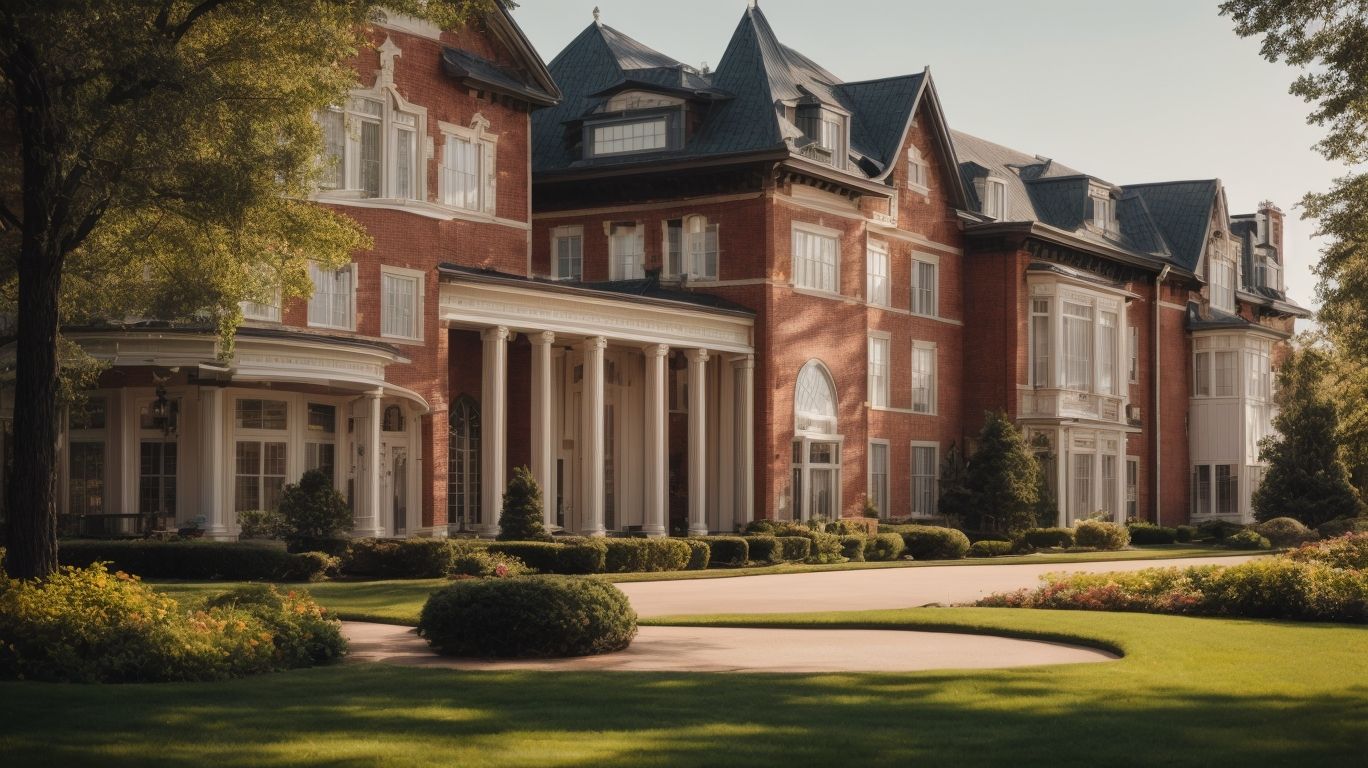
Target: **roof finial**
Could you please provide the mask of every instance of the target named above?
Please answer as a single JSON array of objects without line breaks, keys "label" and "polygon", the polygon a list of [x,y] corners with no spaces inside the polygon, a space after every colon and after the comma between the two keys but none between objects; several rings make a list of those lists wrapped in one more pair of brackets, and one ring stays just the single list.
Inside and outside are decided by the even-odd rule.
[{"label": "roof finial", "polygon": [[756,9],[758,6],[758,0],[748,0],[748,7],[751,9]]},{"label": "roof finial", "polygon": [[592,13],[595,24],[596,23],[599,23],[601,14],[599,7],[595,6]]}]

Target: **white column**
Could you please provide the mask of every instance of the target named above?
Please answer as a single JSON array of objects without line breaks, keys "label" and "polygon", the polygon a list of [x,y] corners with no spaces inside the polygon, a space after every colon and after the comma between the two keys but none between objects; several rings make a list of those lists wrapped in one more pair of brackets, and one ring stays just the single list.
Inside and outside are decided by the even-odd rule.
[{"label": "white column", "polygon": [[604,367],[607,340],[602,337],[591,337],[583,342],[582,417],[580,449],[581,453],[581,534],[588,536],[605,536],[605,439],[604,428],[605,406]]},{"label": "white column", "polygon": [[715,401],[711,410],[717,419],[709,424],[715,424],[716,432],[712,439],[715,459],[709,464],[716,469],[709,472],[712,479],[710,497],[710,529],[724,532],[733,530],[737,521],[736,498],[736,414],[735,387],[736,377],[732,357],[720,357],[713,377],[717,382]]},{"label": "white column", "polygon": [[235,538],[233,530],[227,520],[226,495],[224,477],[228,464],[225,454],[224,413],[224,391],[218,387],[200,387],[200,469],[199,473],[200,509],[206,520],[205,537],[214,540],[226,540]]},{"label": "white column", "polygon": [[659,537],[667,534],[668,498],[667,467],[668,459],[668,395],[667,384],[669,347],[665,345],[650,345],[644,348],[646,366],[644,415],[645,429],[644,461],[645,477],[645,509],[643,530],[649,537]]},{"label": "white column", "polygon": [[383,402],[383,390],[373,390],[365,394],[367,409],[365,432],[362,441],[364,479],[361,499],[356,512],[354,536],[363,537],[379,537],[385,535],[381,523],[381,474],[384,458],[381,454],[382,442],[381,438]]},{"label": "white column", "polygon": [[534,477],[540,487],[543,499],[544,523],[548,528],[554,524],[554,466],[555,456],[553,438],[553,381],[552,346],[555,340],[555,334],[550,332],[531,334],[532,352],[531,369],[531,469]]},{"label": "white column", "polygon": [[482,331],[483,351],[482,357],[481,446],[481,534],[495,537],[499,531],[499,521],[506,481],[507,373],[507,341],[510,335],[507,327],[497,326]]},{"label": "white column", "polygon": [[705,348],[687,351],[688,364],[689,425],[688,462],[688,531],[690,535],[708,535],[706,494],[707,490],[706,452],[706,366],[710,356]]},{"label": "white column", "polygon": [[744,524],[754,520],[754,375],[755,362],[753,355],[747,355],[735,363],[739,373],[737,388],[737,426],[738,432],[736,466],[736,478],[739,494],[737,510],[738,522]]}]

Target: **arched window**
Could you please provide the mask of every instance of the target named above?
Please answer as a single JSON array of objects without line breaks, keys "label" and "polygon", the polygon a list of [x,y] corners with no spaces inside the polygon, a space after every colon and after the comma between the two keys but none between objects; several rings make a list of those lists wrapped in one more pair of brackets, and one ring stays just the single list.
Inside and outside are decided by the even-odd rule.
[{"label": "arched window", "polygon": [[448,523],[459,523],[461,529],[467,529],[480,524],[480,478],[481,458],[480,454],[481,434],[480,416],[478,404],[469,396],[463,394],[453,404],[450,415],[448,470]]},{"label": "arched window", "polygon": [[795,386],[795,434],[793,443],[791,496],[793,503],[791,518],[797,520],[819,519],[834,519],[840,516],[841,504],[840,493],[841,439],[837,432],[837,417],[835,388],[828,371],[820,361],[811,360],[800,370]]},{"label": "arched window", "polygon": [[818,360],[811,360],[803,367],[798,376],[795,389],[795,429],[800,432],[824,434],[835,434],[837,418],[834,386],[826,369]]},{"label": "arched window", "polygon": [[392,405],[385,408],[382,420],[382,430],[386,432],[404,432],[405,424],[404,416],[401,408],[396,405]]}]

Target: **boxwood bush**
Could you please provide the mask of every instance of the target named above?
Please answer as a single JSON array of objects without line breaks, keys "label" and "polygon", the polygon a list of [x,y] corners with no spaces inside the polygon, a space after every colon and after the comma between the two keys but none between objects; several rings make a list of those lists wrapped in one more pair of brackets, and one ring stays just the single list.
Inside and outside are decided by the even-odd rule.
[{"label": "boxwood bush", "polygon": [[739,536],[709,536],[705,537],[695,537],[690,540],[707,544],[710,550],[710,566],[743,566],[750,560],[750,553],[747,539]]},{"label": "boxwood bush", "polygon": [[1178,532],[1175,528],[1159,526],[1146,522],[1131,522],[1127,527],[1131,542],[1137,545],[1154,545],[1171,544],[1177,541]]},{"label": "boxwood bush", "polygon": [[970,546],[968,538],[959,530],[937,526],[921,525],[900,525],[892,526],[903,539],[906,553],[910,555],[916,560],[941,560],[962,559],[968,554]]},{"label": "boxwood bush", "polygon": [[1075,539],[1073,530],[1066,528],[1035,528],[1027,530],[1022,537],[1025,544],[1034,549],[1055,548],[1066,548],[1074,545]]},{"label": "boxwood bush", "polygon": [[662,538],[619,538],[604,540],[605,550],[604,573],[660,572],[685,570],[693,550],[688,544],[678,539]]},{"label": "boxwood bush", "polygon": [[862,562],[866,560],[864,554],[867,541],[866,537],[862,535],[843,535],[839,537],[841,548],[841,555],[847,560],[853,562]]},{"label": "boxwood bush", "polygon": [[690,549],[690,555],[686,566],[686,570],[704,570],[708,568],[710,564],[711,552],[710,546],[704,542],[693,540],[684,540],[684,542]]},{"label": "boxwood bush", "polygon": [[484,548],[466,548],[457,550],[452,562],[451,576],[490,578],[502,578],[526,575],[530,573],[530,569],[518,558],[499,552],[491,552]]},{"label": "boxwood bush", "polygon": [[1112,551],[1124,549],[1131,541],[1130,535],[1126,527],[1115,523],[1097,520],[1086,520],[1078,523],[1075,528],[1075,545],[1082,547],[1091,547],[1100,551]]},{"label": "boxwood bush", "polygon": [[1239,550],[1265,550],[1271,548],[1271,543],[1264,537],[1252,529],[1243,529],[1218,541],[1222,547]]},{"label": "boxwood bush", "polygon": [[627,648],[637,633],[636,616],[625,595],[616,586],[598,579],[577,579],[560,576],[529,576],[506,579],[460,581],[431,595],[422,611],[417,631],[437,653],[450,656],[512,658],[547,658],[585,656],[618,651]]},{"label": "boxwood bush", "polygon": [[808,538],[800,536],[777,536],[779,558],[784,562],[804,562],[811,556],[812,548],[812,541]]},{"label": "boxwood bush", "polygon": [[1317,533],[1310,529],[1300,521],[1289,517],[1277,517],[1254,526],[1253,530],[1268,540],[1272,546],[1279,547],[1295,546],[1318,539]]},{"label": "boxwood bush", "polygon": [[1199,531],[1195,526],[1187,525],[1180,525],[1175,527],[1177,542],[1184,543],[1189,543],[1195,541],[1199,535]]},{"label": "boxwood bush", "polygon": [[880,533],[868,538],[865,547],[865,560],[870,561],[894,561],[902,558],[906,550],[906,546],[902,536],[896,533]]},{"label": "boxwood bush", "polygon": [[341,569],[343,574],[351,577],[373,579],[425,579],[446,577],[451,570],[457,544],[447,539],[416,539],[355,539],[342,560]]},{"label": "boxwood bush", "polygon": [[1245,529],[1244,525],[1230,521],[1215,519],[1202,522],[1197,526],[1202,539],[1213,539],[1219,542],[1232,535]]},{"label": "boxwood bush", "polygon": [[809,553],[805,560],[807,562],[822,564],[838,563],[842,561],[840,536],[822,531],[812,530],[800,530],[794,532],[794,536],[805,538],[810,541]]},{"label": "boxwood bush", "polygon": [[605,571],[606,545],[601,539],[578,538],[554,542],[492,542],[486,548],[491,552],[496,552],[515,557],[540,573],[553,573],[577,575],[601,573]]},{"label": "boxwood bush", "polygon": [[976,558],[995,557],[1013,554],[1013,542],[988,539],[982,539],[971,544],[969,556]]},{"label": "boxwood bush", "polygon": [[782,552],[779,548],[777,537],[771,535],[748,535],[744,537],[748,546],[750,561],[764,564],[781,562]]},{"label": "boxwood bush", "polygon": [[59,558],[62,565],[85,567],[97,562],[109,562],[111,571],[121,571],[146,578],[299,581],[312,581],[324,578],[337,563],[334,559],[324,556],[288,553],[280,543],[267,541],[219,542],[199,540],[165,541],[143,540],[96,541],[92,540],[71,540],[60,543]]}]

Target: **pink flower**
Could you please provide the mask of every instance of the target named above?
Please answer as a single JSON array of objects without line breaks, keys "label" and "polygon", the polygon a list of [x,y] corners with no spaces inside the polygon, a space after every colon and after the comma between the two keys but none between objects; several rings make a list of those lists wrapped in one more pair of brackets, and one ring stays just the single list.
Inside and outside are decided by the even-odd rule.
[{"label": "pink flower", "polygon": [[504,577],[507,575],[508,571],[506,564],[501,563],[496,565],[494,569],[494,575],[497,577]]}]

